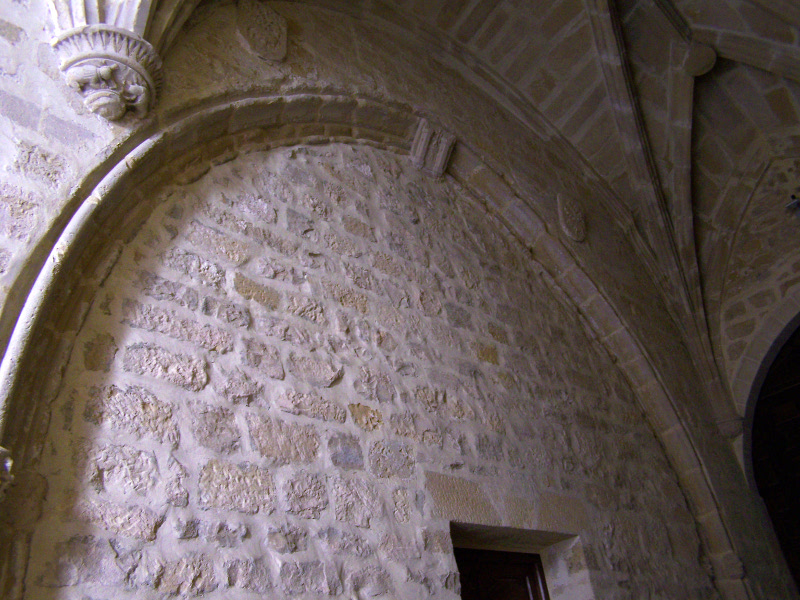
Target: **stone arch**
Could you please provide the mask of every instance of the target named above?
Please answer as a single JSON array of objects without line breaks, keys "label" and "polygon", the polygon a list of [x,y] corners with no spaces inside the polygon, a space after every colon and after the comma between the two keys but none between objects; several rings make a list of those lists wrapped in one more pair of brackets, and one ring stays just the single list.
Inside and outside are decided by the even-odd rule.
[{"label": "stone arch", "polygon": [[800,325],[800,290],[796,290],[792,295],[786,297],[763,322],[750,341],[731,384],[734,401],[743,413],[745,418],[743,437],[737,451],[751,489],[757,494],[751,457],[751,449],[753,417],[762,385],[774,358],[788,339]]},{"label": "stone arch", "polygon": [[[125,158],[111,157],[105,175],[89,196],[82,200],[49,255],[29,295],[0,370],[3,404],[3,426],[11,421],[22,426],[13,431],[6,428],[3,441],[13,448],[22,467],[39,459],[41,450],[32,443],[38,433],[31,429],[46,410],[47,399],[57,392],[58,381],[37,378],[37,374],[70,355],[75,332],[89,307],[94,289],[107,273],[109,265],[101,260],[112,236],[106,220],[129,215],[123,226],[131,226],[144,216],[135,204],[141,193],[126,193],[150,180],[171,157],[182,156],[177,166],[188,178],[201,176],[211,163],[222,162],[251,147],[273,147],[298,143],[314,144],[348,140],[408,152],[417,116],[407,107],[364,98],[354,99],[328,95],[304,94],[292,97],[249,98],[205,107],[140,135]],[[670,397],[643,351],[600,291],[591,283],[559,240],[548,233],[532,209],[520,201],[514,190],[480,161],[466,146],[457,152],[450,170],[455,178],[470,186],[514,234],[533,241],[529,249],[582,314],[603,344],[617,357],[667,452],[688,497],[707,552],[715,566],[716,579],[728,589],[746,586],[738,572],[738,561],[701,462]]]}]

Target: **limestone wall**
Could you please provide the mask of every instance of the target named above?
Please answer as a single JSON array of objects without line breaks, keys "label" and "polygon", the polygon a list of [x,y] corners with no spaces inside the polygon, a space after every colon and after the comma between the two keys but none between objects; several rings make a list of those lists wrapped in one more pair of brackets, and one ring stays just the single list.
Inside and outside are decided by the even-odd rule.
[{"label": "limestone wall", "polygon": [[450,178],[434,182],[415,171],[406,157],[363,146],[329,145],[249,153],[217,167],[190,184],[166,186],[143,200],[149,217],[124,246],[106,249],[114,263],[82,326],[51,414],[38,476],[27,476],[25,506],[16,505],[28,532],[14,539],[21,564],[31,539],[24,593],[18,586],[11,597],[26,599],[208,597],[456,598],[460,588],[441,494],[466,489],[463,506],[482,506],[482,522],[579,535],[581,551],[550,565],[551,597],[566,598],[577,574],[589,573],[596,598],[715,597],[702,567],[695,525],[670,467],[620,372],[524,251],[479,211],[474,197]]}]

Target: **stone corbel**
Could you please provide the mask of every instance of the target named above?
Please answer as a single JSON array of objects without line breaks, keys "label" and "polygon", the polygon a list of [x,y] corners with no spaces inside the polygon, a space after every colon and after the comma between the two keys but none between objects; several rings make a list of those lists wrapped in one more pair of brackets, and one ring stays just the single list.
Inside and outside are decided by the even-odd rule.
[{"label": "stone corbel", "polygon": [[424,173],[435,178],[441,177],[446,170],[456,139],[453,134],[431,123],[426,118],[421,118],[411,147],[411,158],[414,165]]},{"label": "stone corbel", "polygon": [[161,60],[151,45],[133,32],[101,24],[95,24],[72,29],[62,33],[51,43],[60,61],[60,68],[69,86],[80,94],[89,110],[111,121],[118,121],[130,111],[139,118],[144,117],[155,103],[161,80]]}]

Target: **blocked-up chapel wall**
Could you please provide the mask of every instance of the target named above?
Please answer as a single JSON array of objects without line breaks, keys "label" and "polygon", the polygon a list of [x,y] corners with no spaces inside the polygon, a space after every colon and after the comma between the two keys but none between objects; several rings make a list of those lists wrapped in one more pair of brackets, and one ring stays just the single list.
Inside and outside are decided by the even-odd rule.
[{"label": "blocked-up chapel wall", "polygon": [[14,507],[28,533],[15,537],[16,566],[28,564],[23,586],[12,591],[26,599],[205,597],[209,598],[306,597],[456,598],[459,589],[448,526],[436,501],[448,487],[470,491],[463,504],[484,507],[487,522],[580,535],[582,551],[565,557],[551,591],[556,598],[574,575],[589,570],[597,598],[715,597],[700,558],[698,534],[674,475],[622,374],[526,252],[450,177],[435,182],[415,171],[406,157],[364,146],[329,145],[253,152],[216,167],[192,183],[167,185],[143,198],[149,218],[124,244],[103,250],[115,265],[93,299],[52,409],[37,476],[27,476],[29,495]]}]

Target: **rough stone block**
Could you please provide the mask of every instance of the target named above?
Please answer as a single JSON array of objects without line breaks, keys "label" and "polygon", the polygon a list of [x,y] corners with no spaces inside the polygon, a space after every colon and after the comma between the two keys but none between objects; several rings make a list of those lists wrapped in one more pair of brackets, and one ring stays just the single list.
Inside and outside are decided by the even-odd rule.
[{"label": "rough stone block", "polygon": [[270,287],[262,285],[244,276],[237,272],[234,276],[234,288],[241,296],[247,299],[253,300],[268,310],[276,310],[280,304],[281,298],[280,292]]},{"label": "rough stone block", "polygon": [[272,587],[272,580],[269,565],[262,559],[235,559],[225,564],[225,570],[228,586],[258,593],[267,593]]},{"label": "rough stone block", "polygon": [[301,393],[291,390],[277,398],[277,406],[283,411],[291,414],[300,415],[324,421],[332,421],[344,423],[346,419],[346,413],[345,409],[315,394]]},{"label": "rough stone block", "polygon": [[193,289],[176,282],[171,281],[152,273],[145,271],[140,271],[138,283],[141,290],[148,296],[157,300],[162,300],[171,302],[193,311],[197,310],[199,301],[199,293]]},{"label": "rough stone block", "polygon": [[198,531],[205,541],[220,547],[227,548],[239,546],[249,533],[248,529],[244,524],[240,523],[235,524],[217,521],[208,521],[200,524]]},{"label": "rough stone block", "polygon": [[360,394],[371,400],[384,403],[393,401],[395,394],[395,387],[389,375],[383,372],[363,366],[360,371],[358,377],[354,383],[355,390]]},{"label": "rough stone block", "polygon": [[108,490],[118,494],[134,493],[140,496],[146,496],[154,489],[160,478],[155,457],[152,453],[144,452],[130,446],[109,444],[91,447],[77,446],[75,453],[75,461],[86,482],[99,491]]},{"label": "rough stone block", "polygon": [[279,351],[276,347],[269,345],[250,339],[243,339],[244,351],[242,355],[243,362],[247,365],[256,368],[265,375],[271,378],[281,380],[285,377],[285,373]]},{"label": "rough stone block", "polygon": [[266,546],[272,550],[282,554],[287,554],[304,551],[307,547],[307,534],[305,530],[297,527],[287,526],[283,526],[285,527],[269,529],[267,533],[266,542]]},{"label": "rough stone block", "polygon": [[153,344],[140,343],[127,346],[122,367],[127,371],[164,380],[190,391],[199,391],[205,387],[208,382],[205,361],[185,355],[172,353]]},{"label": "rough stone block", "polygon": [[342,375],[343,369],[334,365],[329,359],[319,359],[314,357],[291,353],[287,365],[290,373],[296,377],[316,387],[326,388],[332,386]]},{"label": "rough stone block", "polygon": [[115,386],[91,389],[84,415],[87,420],[95,424],[108,423],[114,428],[126,431],[139,438],[147,436],[169,444],[173,447],[177,447],[179,440],[179,433],[171,405],[157,399],[152,393],[138,386],[130,386],[123,390]]},{"label": "rough stone block", "polygon": [[329,502],[326,483],[324,477],[302,471],[294,474],[292,478],[286,482],[283,489],[287,511],[305,519],[319,519],[322,513],[327,507]]},{"label": "rough stone block", "polygon": [[362,404],[350,404],[349,409],[354,422],[357,426],[365,431],[373,431],[381,427],[383,422],[382,413],[378,410]]},{"label": "rough stone block", "polygon": [[198,249],[225,262],[239,265],[250,259],[250,252],[246,244],[224,233],[193,220],[186,238]]},{"label": "rough stone block", "polygon": [[76,518],[81,521],[89,523],[120,535],[145,541],[153,541],[164,519],[164,514],[158,514],[147,508],[131,505],[122,506],[117,504],[92,499],[79,502],[73,510]]},{"label": "rough stone block", "polygon": [[194,437],[199,444],[216,452],[228,454],[240,449],[240,435],[233,412],[225,408],[220,408],[198,403],[194,403],[191,407],[192,418],[191,427]]},{"label": "rough stone block", "polygon": [[333,435],[328,442],[328,449],[332,464],[337,467],[343,469],[359,470],[364,468],[364,463],[363,454],[358,437],[343,433],[338,433]]},{"label": "rough stone block", "polygon": [[216,460],[209,461],[201,470],[199,480],[200,504],[204,507],[238,511],[249,514],[257,513],[270,514],[274,509],[274,485],[272,476],[267,470],[251,465],[237,465]]},{"label": "rough stone block", "polygon": [[374,552],[367,541],[362,537],[358,535],[336,529],[332,527],[329,527],[319,532],[318,537],[325,542],[330,549],[336,553],[346,553],[361,558],[372,556]]},{"label": "rough stone block", "polygon": [[219,290],[225,284],[226,273],[224,269],[215,263],[189,251],[180,248],[172,247],[161,256],[163,262],[166,266],[186,275],[203,285]]},{"label": "rough stone block", "polygon": [[158,590],[168,596],[200,596],[217,589],[218,585],[212,560],[207,555],[190,554],[177,561],[164,565],[163,573],[158,583]]},{"label": "rough stone block", "polygon": [[376,477],[385,478],[396,477],[402,479],[410,478],[414,474],[415,464],[412,447],[407,443],[398,441],[381,441],[372,445],[369,454],[370,467],[371,471]]},{"label": "rough stone block", "polygon": [[381,505],[377,491],[373,483],[364,479],[353,479],[337,478],[332,483],[332,492],[334,503],[336,520],[353,524],[358,527],[366,528],[370,526],[371,519],[379,519],[382,515]]},{"label": "rough stone block", "polygon": [[246,416],[252,446],[264,457],[274,464],[300,463],[307,464],[316,460],[319,448],[319,433],[311,426],[305,426],[292,424],[268,417],[250,413]]},{"label": "rough stone block", "polygon": [[261,395],[263,391],[262,385],[254,381],[244,372],[240,369],[236,368],[228,373],[222,370],[220,378],[215,378],[214,388],[217,393],[228,401],[234,404],[250,404],[253,400]]},{"label": "rough stone block", "polygon": [[230,351],[233,346],[233,339],[230,333],[207,325],[199,325],[196,321],[180,318],[175,312],[141,304],[133,300],[125,299],[123,303],[123,318],[122,322],[136,328],[165,335],[175,339],[193,343],[207,350],[223,353]]}]

